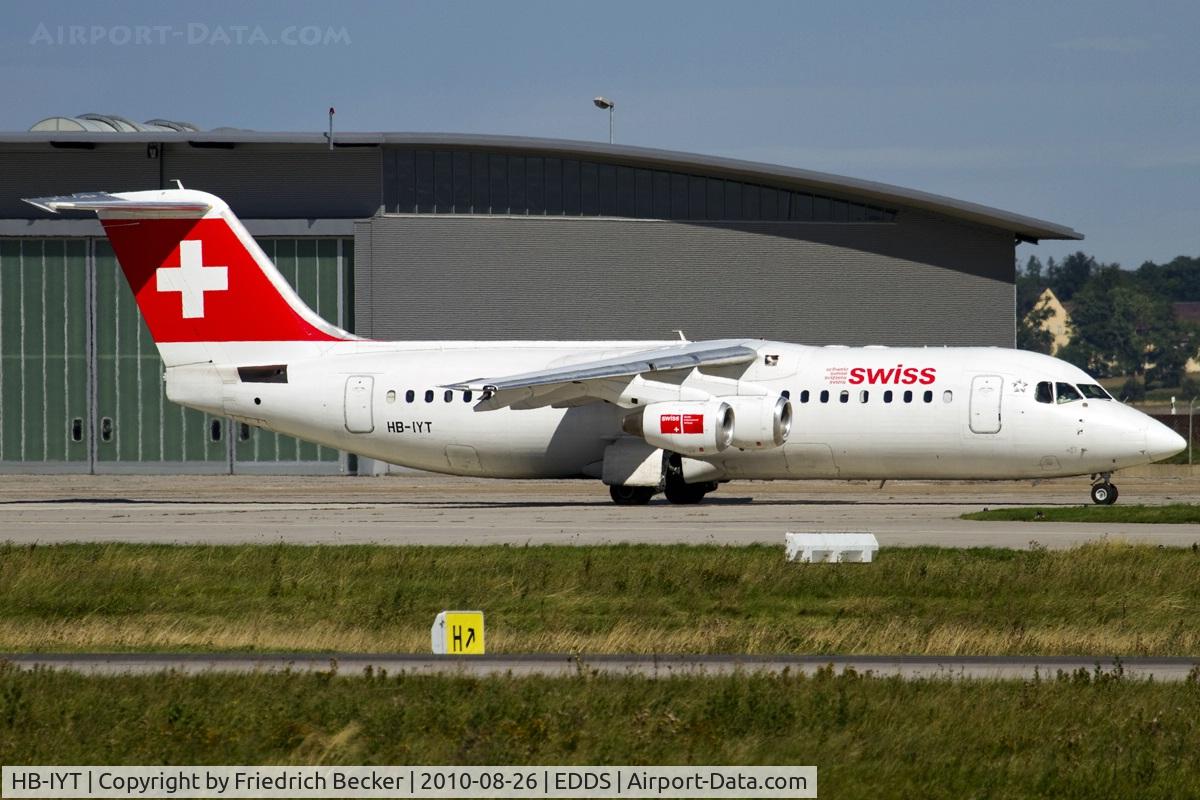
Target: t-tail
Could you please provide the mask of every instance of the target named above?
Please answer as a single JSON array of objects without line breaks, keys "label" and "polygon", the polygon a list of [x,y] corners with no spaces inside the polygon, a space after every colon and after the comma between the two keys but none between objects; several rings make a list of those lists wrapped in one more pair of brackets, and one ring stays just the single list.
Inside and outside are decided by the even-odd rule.
[{"label": "t-tail", "polygon": [[301,300],[222,199],[198,190],[172,189],[121,193],[89,193],[29,199],[25,201],[49,211],[96,211],[165,365],[263,363],[318,356],[335,342],[357,338],[322,319]]}]

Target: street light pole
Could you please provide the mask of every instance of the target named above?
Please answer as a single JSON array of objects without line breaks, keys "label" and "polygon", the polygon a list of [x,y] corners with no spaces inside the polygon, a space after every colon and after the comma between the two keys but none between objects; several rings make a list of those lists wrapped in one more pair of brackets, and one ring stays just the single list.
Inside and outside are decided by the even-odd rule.
[{"label": "street light pole", "polygon": [[602,96],[596,96],[593,101],[594,105],[598,108],[609,112],[609,143],[614,144],[614,117],[615,103],[612,101]]}]

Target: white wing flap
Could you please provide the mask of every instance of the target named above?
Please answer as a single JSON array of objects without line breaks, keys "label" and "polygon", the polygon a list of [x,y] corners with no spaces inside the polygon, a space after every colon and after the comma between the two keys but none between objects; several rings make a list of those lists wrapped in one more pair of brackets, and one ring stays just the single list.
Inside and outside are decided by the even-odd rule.
[{"label": "white wing flap", "polygon": [[481,411],[507,407],[527,409],[568,402],[574,405],[586,400],[611,400],[613,395],[620,393],[620,387],[639,376],[705,367],[733,366],[751,363],[758,357],[758,350],[738,340],[716,340],[630,353],[625,356],[516,375],[473,379],[445,386],[453,390],[484,392],[488,397],[477,406]]}]

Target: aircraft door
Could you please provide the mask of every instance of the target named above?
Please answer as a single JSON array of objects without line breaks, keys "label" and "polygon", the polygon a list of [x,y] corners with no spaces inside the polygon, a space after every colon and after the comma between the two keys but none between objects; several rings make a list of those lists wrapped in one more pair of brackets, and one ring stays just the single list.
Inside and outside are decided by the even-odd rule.
[{"label": "aircraft door", "polygon": [[972,432],[982,434],[997,434],[1001,428],[1001,403],[1003,379],[999,376],[989,376],[977,376],[973,378],[970,405],[970,428]]},{"label": "aircraft door", "polygon": [[373,417],[373,376],[352,376],[347,379],[345,390],[345,425],[347,430],[352,433],[370,433],[374,430]]}]

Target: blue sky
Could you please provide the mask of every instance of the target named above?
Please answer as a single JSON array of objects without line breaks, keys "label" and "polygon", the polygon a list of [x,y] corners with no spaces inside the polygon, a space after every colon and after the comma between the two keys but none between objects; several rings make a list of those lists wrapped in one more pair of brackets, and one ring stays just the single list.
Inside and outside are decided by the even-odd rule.
[{"label": "blue sky", "polygon": [[[41,117],[98,111],[144,120],[158,117],[261,130],[322,130],[327,106],[336,105],[338,129],[481,132],[587,139],[607,138],[607,118],[589,102],[598,93],[615,99],[617,142],[765,161],[861,177],[936,192],[1070,225],[1088,236],[1081,249],[1127,267],[1200,251],[1200,5],[1194,2],[808,3],[603,2],[421,3],[298,2],[273,4],[210,1],[203,4],[119,3],[12,4],[6,7],[0,61],[7,102],[0,109],[0,129],[23,130]],[[1018,255],[1061,256],[1081,245],[1049,243],[1018,248]]]}]

